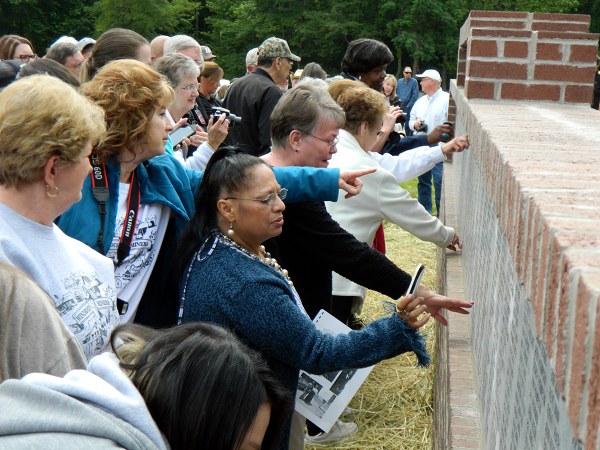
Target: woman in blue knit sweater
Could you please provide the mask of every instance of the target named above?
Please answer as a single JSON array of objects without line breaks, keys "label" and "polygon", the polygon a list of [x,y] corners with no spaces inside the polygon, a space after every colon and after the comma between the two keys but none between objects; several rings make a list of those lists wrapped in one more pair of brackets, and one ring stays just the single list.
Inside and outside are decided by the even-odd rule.
[{"label": "woman in blue knit sweater", "polygon": [[[260,351],[277,377],[292,392],[296,391],[299,369],[317,374],[349,368],[365,367],[406,352],[414,351],[421,366],[429,363],[424,341],[417,331],[429,320],[431,314],[445,307],[455,310],[470,307],[472,303],[443,298],[424,306],[422,298],[402,297],[397,304],[397,313],[375,321],[362,330],[335,336],[319,332],[306,313],[287,273],[266,254],[262,245],[264,241],[281,233],[286,189],[279,186],[270,167],[260,159],[230,148],[223,148],[216,152],[206,168],[196,202],[196,211],[203,212],[194,216],[188,225],[182,240],[181,260],[184,266],[180,283],[180,322],[207,321],[229,328],[251,347]],[[287,449],[292,410],[290,411],[280,448]]]}]

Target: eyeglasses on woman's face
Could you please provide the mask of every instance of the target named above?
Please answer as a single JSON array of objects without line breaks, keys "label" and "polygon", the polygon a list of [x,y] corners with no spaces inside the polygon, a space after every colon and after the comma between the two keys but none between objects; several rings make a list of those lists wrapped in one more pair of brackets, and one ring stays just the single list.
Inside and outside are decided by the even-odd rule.
[{"label": "eyeglasses on woman's face", "polygon": [[198,83],[194,83],[181,87],[179,88],[190,92],[197,91],[199,88],[200,84]]},{"label": "eyeglasses on woman's face", "polygon": [[35,54],[29,54],[25,55],[20,55],[18,58],[21,62],[25,63],[29,63],[30,61],[38,59],[38,56]]},{"label": "eyeglasses on woman's face", "polygon": [[327,140],[314,135],[311,133],[307,133],[307,134],[316,139],[330,146],[330,148],[332,148],[336,146],[339,142],[339,136],[337,136],[332,140]]},{"label": "eyeglasses on woman's face", "polygon": [[289,190],[285,188],[281,188],[278,192],[271,192],[269,195],[262,199],[252,199],[246,198],[228,197],[223,200],[228,200],[232,199],[237,200],[242,200],[259,202],[266,206],[272,205],[276,197],[278,197],[283,201],[286,197]]}]

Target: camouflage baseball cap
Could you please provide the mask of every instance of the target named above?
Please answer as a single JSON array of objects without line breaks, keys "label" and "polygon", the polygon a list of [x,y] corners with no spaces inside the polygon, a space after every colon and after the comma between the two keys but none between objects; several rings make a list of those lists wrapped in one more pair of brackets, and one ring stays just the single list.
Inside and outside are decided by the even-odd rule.
[{"label": "camouflage baseball cap", "polygon": [[297,62],[301,60],[301,58],[295,54],[291,53],[288,43],[284,40],[279,38],[274,37],[270,37],[263,42],[260,46],[258,50],[258,55],[264,57],[274,58],[278,57],[287,58]]}]

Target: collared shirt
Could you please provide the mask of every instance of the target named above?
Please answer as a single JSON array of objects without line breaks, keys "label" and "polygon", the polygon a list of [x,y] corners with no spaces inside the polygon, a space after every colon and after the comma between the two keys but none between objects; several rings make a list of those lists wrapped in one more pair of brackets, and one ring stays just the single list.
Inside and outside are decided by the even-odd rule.
[{"label": "collared shirt", "polygon": [[438,125],[440,125],[447,121],[448,112],[449,94],[440,88],[431,96],[424,95],[417,100],[411,111],[409,124],[410,129],[414,130],[414,123],[419,119],[423,120],[428,125],[428,132]]},{"label": "collared shirt", "polygon": [[412,108],[417,100],[418,99],[419,91],[417,80],[411,77],[408,80],[403,78],[398,80],[396,91],[398,97],[402,103],[402,107],[404,110],[408,110]]}]

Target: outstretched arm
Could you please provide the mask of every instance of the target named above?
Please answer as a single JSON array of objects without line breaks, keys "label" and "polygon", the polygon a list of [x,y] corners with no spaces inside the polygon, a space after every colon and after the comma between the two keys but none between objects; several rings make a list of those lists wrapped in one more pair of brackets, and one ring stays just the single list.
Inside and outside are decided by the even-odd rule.
[{"label": "outstretched arm", "polygon": [[461,314],[469,314],[468,308],[473,306],[474,302],[447,297],[427,289],[424,285],[420,284],[416,291],[415,296],[424,298],[421,304],[427,307],[423,310],[431,315],[431,316],[443,325],[447,325],[448,321],[439,313],[443,309]]}]

